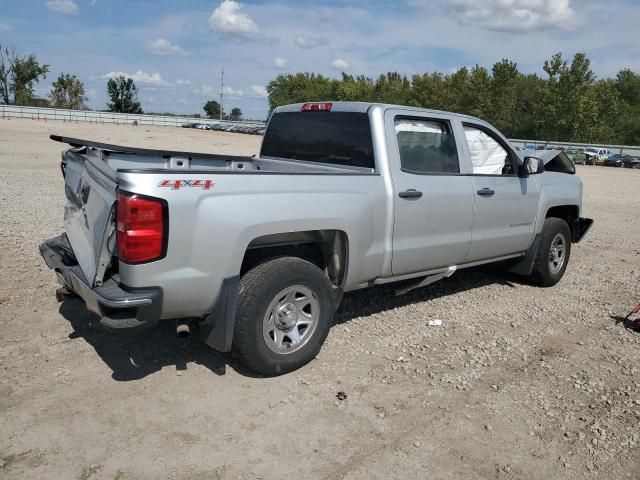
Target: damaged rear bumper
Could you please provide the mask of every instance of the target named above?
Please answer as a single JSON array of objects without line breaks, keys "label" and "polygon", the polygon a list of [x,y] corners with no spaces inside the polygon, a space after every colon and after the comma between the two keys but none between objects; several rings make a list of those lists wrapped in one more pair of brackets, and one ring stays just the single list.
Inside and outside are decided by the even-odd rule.
[{"label": "damaged rear bumper", "polygon": [[135,289],[124,286],[119,283],[117,275],[105,280],[102,286],[92,287],[86,279],[77,261],[66,234],[44,241],[39,248],[41,254],[50,269],[54,269],[60,284],[83,299],[88,309],[100,316],[100,322],[104,327],[114,330],[136,330],[157,325],[160,317],[162,300],[162,290],[158,288]]},{"label": "damaged rear bumper", "polygon": [[572,239],[573,243],[577,243],[581,241],[586,235],[592,226],[594,222],[592,219],[586,218],[579,218],[574,221],[572,232]]}]

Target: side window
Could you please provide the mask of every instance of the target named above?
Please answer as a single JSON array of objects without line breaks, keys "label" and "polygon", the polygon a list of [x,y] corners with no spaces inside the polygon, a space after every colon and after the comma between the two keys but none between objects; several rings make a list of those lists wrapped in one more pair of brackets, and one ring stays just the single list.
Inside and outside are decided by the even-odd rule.
[{"label": "side window", "polygon": [[504,147],[495,139],[483,130],[471,126],[465,125],[464,130],[472,162],[474,174],[495,175],[509,175],[515,173],[510,155]]},{"label": "side window", "polygon": [[409,173],[426,174],[459,173],[459,163],[454,136],[447,122],[409,118],[396,118],[395,127],[400,157],[401,169]]}]

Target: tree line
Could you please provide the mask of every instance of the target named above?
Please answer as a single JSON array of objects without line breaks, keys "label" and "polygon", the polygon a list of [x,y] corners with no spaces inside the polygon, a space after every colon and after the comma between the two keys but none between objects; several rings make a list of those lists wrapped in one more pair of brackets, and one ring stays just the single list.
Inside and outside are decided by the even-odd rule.
[{"label": "tree line", "polygon": [[[50,107],[80,110],[89,110],[84,84],[76,75],[61,73],[53,83],[47,99],[38,98],[35,93],[35,88],[39,81],[45,79],[50,70],[50,64],[41,64],[34,54],[20,55],[14,47],[0,45],[0,103],[11,105]],[[144,113],[138,97],[138,89],[133,79],[123,76],[111,78],[107,81],[106,89],[109,100],[106,106],[109,112],[140,114]],[[211,118],[220,118],[228,120],[242,120],[242,112],[240,108],[234,106],[229,114],[220,111],[220,104],[215,101],[208,101],[203,107],[205,114]]]},{"label": "tree line", "polygon": [[312,73],[281,74],[267,85],[270,110],[285,104],[319,100],[380,102],[464,113],[487,120],[511,138],[540,139],[592,143],[607,143],[640,145],[640,75],[628,69],[623,69],[613,78],[597,79],[585,54],[578,52],[569,63],[559,52],[543,64],[544,75],[522,73],[515,62],[505,59],[498,62],[490,70],[478,65],[471,68],[463,67],[452,73],[428,72],[409,77],[396,72],[389,72],[374,79],[363,75],[355,76],[344,72],[339,80]]}]

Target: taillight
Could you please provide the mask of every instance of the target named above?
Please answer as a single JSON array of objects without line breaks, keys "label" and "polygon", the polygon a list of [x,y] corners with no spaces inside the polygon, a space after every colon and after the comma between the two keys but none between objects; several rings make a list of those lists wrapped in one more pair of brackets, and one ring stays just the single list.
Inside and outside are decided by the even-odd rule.
[{"label": "taillight", "polygon": [[119,259],[126,263],[142,263],[149,262],[163,258],[166,252],[166,248],[168,220],[166,202],[160,199],[123,192],[118,192],[117,197],[116,221],[118,252]]},{"label": "taillight", "polygon": [[302,112],[325,111],[327,112],[331,111],[332,107],[332,103],[321,102],[319,103],[304,103],[301,109]]}]

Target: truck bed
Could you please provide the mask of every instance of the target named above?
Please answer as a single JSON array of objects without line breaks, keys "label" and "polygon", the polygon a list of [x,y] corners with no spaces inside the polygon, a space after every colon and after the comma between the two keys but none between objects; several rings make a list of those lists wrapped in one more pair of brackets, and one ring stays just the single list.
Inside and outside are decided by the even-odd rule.
[{"label": "truck bed", "polygon": [[223,173],[308,174],[370,174],[374,173],[373,169],[343,165],[325,164],[300,160],[292,160],[252,156],[241,156],[142,148],[103,143],[91,140],[55,135],[49,135],[52,140],[68,144],[74,148],[82,150],[89,157],[98,157],[108,165],[112,170],[133,173],[152,172],[160,173],[188,171],[192,173]]}]

